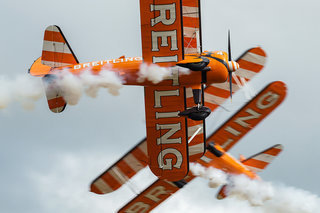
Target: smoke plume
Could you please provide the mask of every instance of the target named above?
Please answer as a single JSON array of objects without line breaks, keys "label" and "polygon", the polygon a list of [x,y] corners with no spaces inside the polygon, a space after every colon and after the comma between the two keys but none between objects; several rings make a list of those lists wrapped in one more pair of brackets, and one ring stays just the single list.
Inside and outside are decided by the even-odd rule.
[{"label": "smoke plume", "polygon": [[[104,70],[97,75],[92,74],[90,71],[86,71],[78,75],[74,75],[66,70],[59,73],[54,77],[54,81],[48,81],[55,84],[46,84],[45,87],[57,87],[61,91],[66,102],[71,105],[76,105],[81,97],[84,93],[90,97],[95,98],[100,88],[107,88],[112,95],[119,95],[119,90],[122,86],[122,80],[113,72]],[[7,108],[11,103],[18,102],[24,109],[29,110],[34,109],[35,102],[45,96],[45,89],[41,78],[28,75],[20,75],[12,79],[10,79],[0,75],[0,109]]]},{"label": "smoke plume", "polygon": [[27,75],[20,75],[13,79],[9,79],[3,76],[0,77],[0,109],[3,109],[9,106],[10,103],[15,102],[20,103],[23,108],[29,110],[33,109],[35,101],[39,100],[44,94],[41,80]]},{"label": "smoke plume", "polygon": [[185,68],[179,67],[168,68],[166,67],[161,67],[155,64],[151,64],[149,65],[145,63],[142,63],[138,74],[139,78],[138,77],[138,82],[143,82],[146,80],[150,81],[155,84],[156,84],[167,78],[168,76],[172,75],[172,72],[177,71],[181,74],[182,74],[186,75],[190,73],[190,70]]},{"label": "smoke plume", "polygon": [[119,89],[122,88],[122,80],[113,72],[105,70],[99,72],[99,74],[95,75],[90,71],[86,71],[78,75],[75,75],[67,71],[63,71],[57,75],[58,79],[56,82],[57,86],[61,89],[63,96],[66,102],[70,105],[76,105],[79,101],[83,93],[84,93],[90,97],[95,98],[100,88],[107,88],[109,92],[113,95],[119,95]]},{"label": "smoke plume", "polygon": [[[197,163],[191,166],[192,172],[197,176],[199,176],[209,180],[209,186],[214,184],[214,186],[227,184],[226,192],[229,198],[235,198],[240,201],[245,200],[251,205],[250,210],[252,209],[255,212],[267,213],[271,212],[280,213],[314,213],[319,212],[320,206],[320,199],[318,196],[306,191],[297,188],[286,186],[282,184],[276,184],[260,180],[252,180],[243,175],[228,175],[220,170],[212,168],[206,168]],[[225,206],[224,210],[227,211],[230,207]]]}]

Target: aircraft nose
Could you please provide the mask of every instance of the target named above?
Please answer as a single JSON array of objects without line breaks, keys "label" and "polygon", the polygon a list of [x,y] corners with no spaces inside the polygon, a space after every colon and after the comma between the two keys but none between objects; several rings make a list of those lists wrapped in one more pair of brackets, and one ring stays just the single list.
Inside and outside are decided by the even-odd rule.
[{"label": "aircraft nose", "polygon": [[228,70],[232,72],[233,72],[239,69],[239,67],[240,67],[238,63],[234,61],[228,61],[227,65],[228,63]]}]

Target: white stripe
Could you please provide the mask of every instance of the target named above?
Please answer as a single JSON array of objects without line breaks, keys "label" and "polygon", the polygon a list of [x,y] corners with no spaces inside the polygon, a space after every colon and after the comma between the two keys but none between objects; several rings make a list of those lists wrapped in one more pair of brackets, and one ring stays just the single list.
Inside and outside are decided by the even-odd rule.
[{"label": "white stripe", "polygon": [[239,80],[235,73],[232,73],[232,76],[239,88],[242,88],[243,86]]},{"label": "white stripe", "polygon": [[207,102],[213,104],[220,105],[224,103],[226,99],[224,98],[219,97],[214,95],[208,94],[210,93],[205,93],[204,97],[205,103]]},{"label": "white stripe", "polygon": [[198,124],[200,125],[190,126],[188,128],[188,134],[189,138],[200,128],[202,129],[196,134],[202,134],[203,132],[203,124]]},{"label": "white stripe", "polygon": [[202,156],[200,159],[206,163],[210,163],[212,160],[212,159],[205,156]]},{"label": "white stripe", "polygon": [[108,172],[110,175],[122,185],[122,184],[126,183],[129,178],[120,171],[117,166],[115,166],[111,168]]},{"label": "white stripe", "polygon": [[58,28],[56,26],[52,25],[48,27],[47,26],[46,31],[60,32]]},{"label": "white stripe", "polygon": [[73,64],[68,63],[64,63],[58,62],[49,61],[41,60],[41,62],[44,66],[45,65],[52,67],[60,67],[72,65]]},{"label": "white stripe", "polygon": [[279,149],[280,152],[283,148],[284,147],[280,144],[275,146],[274,145],[273,149]]},{"label": "white stripe", "polygon": [[188,54],[198,53],[198,49],[196,48],[186,48],[185,46],[184,51],[185,52],[183,53]]},{"label": "white stripe", "polygon": [[254,172],[259,172],[263,170],[258,168],[245,165],[245,167],[246,167],[250,170]]},{"label": "white stripe", "polygon": [[145,167],[130,153],[125,157],[123,158],[124,162],[126,162],[130,168],[136,172],[140,171],[140,170]]},{"label": "white stripe", "polygon": [[193,98],[193,94],[192,89],[193,88],[189,87],[187,88],[186,89],[186,98]]},{"label": "white stripe", "polygon": [[196,31],[200,30],[198,29],[200,28],[188,27],[183,27],[184,35],[184,37],[192,38],[196,38]]},{"label": "white stripe", "polygon": [[164,181],[168,184],[176,188],[178,187],[173,183],[173,182],[165,180],[162,181]]},{"label": "white stripe", "polygon": [[269,163],[273,162],[271,161],[274,160],[275,156],[267,154],[261,153],[263,154],[260,154],[252,158],[253,159],[261,161],[268,163]]},{"label": "white stripe", "polygon": [[102,179],[100,178],[94,182],[93,185],[99,189],[99,191],[101,191],[103,193],[108,193],[113,191],[113,189]]},{"label": "white stripe", "polygon": [[236,75],[240,77],[243,77],[247,79],[251,79],[258,73],[249,70],[243,69],[241,67],[236,71]]},{"label": "white stripe", "polygon": [[248,61],[254,63],[264,66],[266,62],[266,57],[259,55],[256,54],[251,52],[246,53],[241,59],[240,57],[240,59]]},{"label": "white stripe", "polygon": [[202,127],[199,127],[191,137],[188,141],[188,144],[192,141],[195,136],[202,130]]},{"label": "white stripe", "polygon": [[[229,81],[227,81],[223,83],[215,83],[210,85],[210,86],[219,88],[220,89],[227,90],[225,91],[229,92]],[[239,90],[239,86],[236,84],[232,83],[232,91],[236,92],[237,91]]]},{"label": "white stripe", "polygon": [[189,156],[190,156],[202,153],[204,152],[204,144],[202,143],[199,144],[191,146],[189,146]]},{"label": "white stripe", "polygon": [[200,34],[199,30],[196,30],[196,35],[197,49],[197,53],[199,53],[200,55],[201,51],[201,45],[200,38]]},{"label": "white stripe", "polygon": [[147,142],[145,141],[140,145],[138,146],[143,153],[147,156],[148,156],[147,149]]},{"label": "white stripe", "polygon": [[70,50],[66,44],[67,43],[60,42],[48,41],[44,40],[43,43],[43,51],[57,52],[60,53],[72,54]]},{"label": "white stripe", "polygon": [[179,111],[175,112],[158,112],[154,113],[156,114],[155,118],[156,116],[156,119],[163,118],[170,118],[179,117],[179,115],[177,115],[181,112]]},{"label": "white stripe", "polygon": [[183,6],[182,8],[183,12],[183,16],[186,17],[198,18],[199,16],[199,8],[197,7],[193,7]]},{"label": "white stripe", "polygon": [[64,108],[64,106],[60,107],[52,108],[50,110],[55,113],[57,113],[62,112],[62,111]]}]

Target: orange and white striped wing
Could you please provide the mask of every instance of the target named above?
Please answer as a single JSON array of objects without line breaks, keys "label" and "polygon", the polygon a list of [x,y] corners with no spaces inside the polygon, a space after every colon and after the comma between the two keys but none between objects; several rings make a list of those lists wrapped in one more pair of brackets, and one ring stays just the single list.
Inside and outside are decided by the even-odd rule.
[{"label": "orange and white striped wing", "polygon": [[[237,59],[237,63],[241,66],[233,75],[232,84],[232,89],[233,93],[237,92],[242,87],[241,83],[245,81],[248,82],[257,74],[262,70],[266,62],[266,54],[262,48],[258,47],[247,50],[242,56]],[[205,105],[211,109],[211,110],[216,108],[222,104],[230,97],[229,86],[229,82],[223,82],[225,83],[213,84],[206,88],[204,96],[205,98]]]},{"label": "orange and white striped wing", "polygon": [[275,109],[282,103],[286,96],[286,86],[282,81],[277,81],[271,83],[260,92],[260,93],[244,106],[235,114],[223,124],[207,139],[207,143],[209,142],[213,142],[217,144],[227,151],[231,148],[243,137],[250,131],[255,127]]},{"label": "orange and white striped wing", "polygon": [[112,192],[118,189],[124,184],[132,177],[142,169],[147,166],[148,162],[147,149],[147,144],[145,138],[137,145],[126,154],[119,160],[115,163],[92,182],[90,187],[91,191],[97,194],[104,194]]},{"label": "orange and white striped wing", "polygon": [[72,50],[59,27],[55,25],[51,25],[46,28],[44,35],[43,47],[41,61],[42,64],[52,67],[60,67],[69,65],[78,64],[79,63]]},{"label": "orange and white striped wing", "polygon": [[201,53],[202,52],[201,37],[201,32],[200,25],[201,27],[200,21],[201,23],[200,14],[200,1],[198,0],[182,0],[182,8],[183,22],[183,26],[184,53],[187,54]]},{"label": "orange and white striped wing", "polygon": [[283,149],[283,146],[280,144],[278,144],[274,146],[255,155],[241,162],[243,164],[249,169],[254,172],[260,172],[266,168],[280,153]]},{"label": "orange and white striped wing", "polygon": [[121,213],[135,212],[138,213],[145,213],[149,212],[159,205],[189,182],[196,177],[190,172],[188,176],[186,176],[183,180],[175,182],[171,182],[166,180],[159,179],[152,184],[123,207],[117,212]]}]

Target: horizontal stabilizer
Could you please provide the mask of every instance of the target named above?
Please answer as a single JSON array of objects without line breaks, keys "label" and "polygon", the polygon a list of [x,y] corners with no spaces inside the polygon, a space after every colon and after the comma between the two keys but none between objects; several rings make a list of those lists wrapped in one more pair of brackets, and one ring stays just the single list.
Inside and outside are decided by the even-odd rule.
[{"label": "horizontal stabilizer", "polygon": [[65,108],[67,104],[64,99],[62,94],[62,90],[57,86],[56,81],[56,77],[52,75],[47,75],[42,78],[45,88],[46,95],[49,109],[53,112],[56,113],[61,113]]},{"label": "horizontal stabilizer", "polygon": [[278,154],[282,151],[283,147],[281,144],[279,144],[272,147],[253,156],[249,158],[242,161],[242,165],[243,164],[249,169],[254,172],[259,172],[265,169],[274,159]]},{"label": "horizontal stabilizer", "polygon": [[217,194],[216,198],[220,200],[221,200],[227,197],[226,188],[227,190],[227,185],[223,185],[219,192]]}]

